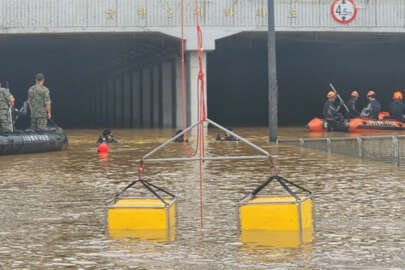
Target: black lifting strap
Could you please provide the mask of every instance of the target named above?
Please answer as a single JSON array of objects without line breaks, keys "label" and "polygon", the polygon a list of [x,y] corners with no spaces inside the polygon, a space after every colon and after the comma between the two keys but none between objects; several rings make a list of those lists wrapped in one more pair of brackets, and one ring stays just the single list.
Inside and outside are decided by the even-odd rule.
[{"label": "black lifting strap", "polygon": [[110,200],[106,202],[107,205],[111,203],[112,202],[116,202],[116,201],[122,193],[123,193],[128,189],[134,185],[141,180],[135,180],[122,190],[116,194],[113,198],[113,199]]},{"label": "black lifting strap", "polygon": [[270,177],[266,182],[259,186],[254,190],[251,193],[252,196],[254,196],[258,193],[265,187],[272,182],[272,180],[276,177],[272,176],[274,177]]},{"label": "black lifting strap", "polygon": [[294,183],[289,181],[282,177],[278,176],[271,176],[267,181],[256,188],[250,193],[248,194],[240,200],[240,202],[246,200],[247,198],[251,199],[255,197],[258,193],[275,179],[289,194],[290,195],[296,199],[296,201],[299,201],[300,199],[295,192],[291,190],[291,188],[286,184],[288,184],[302,190],[306,192],[311,196],[312,192]]},{"label": "black lifting strap", "polygon": [[147,181],[144,181],[150,186],[151,186],[156,189],[162,192],[163,192],[168,195],[171,196],[172,199],[175,198],[175,197],[176,196],[171,193],[159,187],[158,187]]},{"label": "black lifting strap", "polygon": [[275,177],[275,178],[286,191],[293,197],[298,201],[300,200],[298,196],[297,196],[295,192],[294,192],[284,183],[284,179],[280,177],[276,176]]},{"label": "black lifting strap", "polygon": [[139,180],[136,180],[131,183],[122,190],[115,195],[114,198],[106,202],[107,205],[111,203],[112,202],[116,202],[119,197],[127,190],[133,186],[138,182],[141,182],[145,188],[161,201],[167,208],[170,205],[152,188],[154,188],[169,195],[172,199],[175,198],[175,195],[163,189],[152,184],[147,181],[140,179],[142,180],[137,179]]},{"label": "black lifting strap", "polygon": [[247,198],[251,199],[254,198],[257,193],[258,193],[271,182],[274,178],[275,177],[270,177],[266,182],[261,185],[257,187],[250,193],[249,193],[242,198],[239,202],[241,202],[247,199]]},{"label": "black lifting strap", "polygon": [[283,181],[302,190],[306,192],[310,195],[312,194],[312,192],[305,188],[296,184],[285,179],[286,178],[278,177]]},{"label": "black lifting strap", "polygon": [[154,190],[151,188],[149,183],[143,180],[140,180],[140,181],[144,186],[147,190],[148,190],[156,197],[166,206],[164,207],[168,207],[169,204],[156,193],[155,190]]}]

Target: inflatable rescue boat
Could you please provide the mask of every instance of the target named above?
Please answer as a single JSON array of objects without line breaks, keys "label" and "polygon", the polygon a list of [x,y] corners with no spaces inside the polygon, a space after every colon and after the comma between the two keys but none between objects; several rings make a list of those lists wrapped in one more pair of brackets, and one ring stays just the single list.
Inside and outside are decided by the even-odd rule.
[{"label": "inflatable rescue boat", "polygon": [[17,132],[10,134],[0,134],[0,155],[8,155],[15,154],[32,153],[43,152],[60,151],[66,149],[68,144],[68,140],[66,135],[63,129],[59,127],[53,127],[47,129],[43,131],[36,132],[29,130]]},{"label": "inflatable rescue boat", "polygon": [[323,119],[317,118],[312,119],[307,125],[307,127],[310,131],[317,132],[332,131],[355,132],[387,131],[388,130],[400,131],[405,130],[405,123],[387,117],[387,113],[384,112],[380,114],[379,119],[360,118],[346,119],[338,123],[334,123],[333,127],[330,125],[333,123],[329,123]]}]

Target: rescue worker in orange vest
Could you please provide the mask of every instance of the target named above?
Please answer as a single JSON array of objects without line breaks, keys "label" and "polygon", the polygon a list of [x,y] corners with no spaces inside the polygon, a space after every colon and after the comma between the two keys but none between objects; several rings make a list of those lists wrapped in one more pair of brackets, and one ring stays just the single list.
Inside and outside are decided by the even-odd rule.
[{"label": "rescue worker in orange vest", "polygon": [[337,107],[335,104],[337,98],[335,92],[331,91],[327,93],[327,100],[324,104],[323,109],[323,115],[325,120],[327,124],[327,127],[329,131],[333,131],[342,120],[343,122],[343,117],[341,113],[339,113],[340,107],[341,109],[341,105],[340,103]]},{"label": "rescue worker in orange vest", "polygon": [[348,118],[356,118],[360,116],[360,112],[357,110],[356,105],[357,102],[359,98],[359,94],[358,91],[354,90],[353,92],[352,90],[351,96],[347,103],[346,103],[349,110],[348,114]]},{"label": "rescue worker in orange vest", "polygon": [[367,98],[369,102],[367,106],[361,111],[360,116],[362,117],[374,119],[378,119],[378,117],[381,111],[381,105],[376,99],[376,94],[374,91],[370,90],[367,94]]},{"label": "rescue worker in orange vest", "polygon": [[393,95],[393,100],[389,106],[389,110],[391,117],[401,122],[405,122],[405,106],[403,103],[403,95],[401,91],[395,91]]}]

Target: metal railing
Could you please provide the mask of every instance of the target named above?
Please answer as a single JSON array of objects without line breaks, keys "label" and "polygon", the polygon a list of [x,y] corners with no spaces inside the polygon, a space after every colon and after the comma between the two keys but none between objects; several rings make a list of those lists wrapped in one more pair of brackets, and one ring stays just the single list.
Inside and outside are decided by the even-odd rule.
[{"label": "metal railing", "polygon": [[399,167],[405,167],[405,135],[398,136],[366,136],[358,137],[336,138],[319,138],[315,139],[311,138],[291,139],[278,140],[280,144],[285,144],[299,146],[306,148],[324,151],[329,153],[347,155],[367,160],[391,163]]}]

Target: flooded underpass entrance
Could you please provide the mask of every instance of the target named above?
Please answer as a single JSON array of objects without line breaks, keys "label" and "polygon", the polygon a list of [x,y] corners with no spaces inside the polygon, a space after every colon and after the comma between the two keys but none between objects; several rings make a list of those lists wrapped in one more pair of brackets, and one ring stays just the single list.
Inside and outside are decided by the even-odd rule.
[{"label": "flooded underpass entrance", "polygon": [[[402,75],[405,38],[403,34],[329,33],[295,33],[277,32],[277,68],[279,91],[279,123],[283,126],[299,125],[304,126],[311,119],[316,116],[321,116],[323,103],[329,90],[329,83],[333,83],[343,98],[348,99],[351,91],[357,89],[360,93],[359,107],[366,106],[366,93],[371,89],[375,91],[384,111],[388,109],[394,90],[405,89],[405,80]],[[215,121],[229,125],[267,125],[268,110],[267,63],[267,46],[265,33],[244,33],[222,39],[217,41],[217,48],[208,56],[208,104],[210,117]]]},{"label": "flooded underpass entrance", "polygon": [[[124,127],[128,128],[151,127],[181,127],[180,40],[160,33],[94,34],[1,35],[0,54],[4,68],[0,79],[4,85],[7,80],[20,106],[26,98],[27,89],[33,84],[33,75],[38,72],[45,72],[53,101],[55,119],[64,127]],[[405,82],[401,73],[403,66],[401,59],[405,37],[400,34],[329,33],[287,33],[281,32],[277,35],[279,95],[279,121],[282,126],[304,125],[315,116],[319,116],[331,81],[346,100],[353,89],[361,91],[360,107],[365,105],[365,93],[372,88],[386,111],[394,90],[403,89]],[[215,50],[207,50],[208,116],[221,124],[239,126],[267,126],[267,92],[266,37],[264,33],[243,33],[217,40]],[[186,53],[186,66],[192,66],[193,52]],[[186,91],[192,91],[188,85]]]},{"label": "flooded underpass entrance", "polygon": [[[374,89],[385,111],[394,90],[402,88],[405,80],[402,75],[405,38],[405,1],[389,0],[346,1],[342,0],[275,1],[280,111],[279,139],[293,139],[306,148],[285,144],[268,144],[268,117],[266,32],[272,11],[265,1],[148,0],[60,0],[56,1],[0,0],[2,11],[0,42],[1,83],[8,81],[20,107],[37,72],[43,72],[53,100],[53,119],[66,130],[70,144],[66,151],[32,154],[0,156],[0,269],[313,269],[402,269],[405,263],[403,170],[393,164],[369,161],[357,157],[392,158],[401,163],[403,134],[392,134],[383,138],[361,138],[345,133],[308,133],[304,126],[312,117],[320,115],[329,83],[333,83],[345,99],[353,89],[360,90],[362,107],[366,91]],[[108,224],[108,202],[141,174],[140,159],[174,135],[181,127],[205,118],[202,101],[208,101],[208,117],[225,126],[234,128],[235,132],[273,154],[280,176],[310,190],[311,208],[297,199],[291,211],[303,213],[313,227],[307,236],[292,234],[254,232],[246,235],[242,232],[241,198],[265,182],[275,170],[271,160],[202,160],[201,152],[197,163],[175,162],[146,164],[142,178],[177,195],[175,214],[170,210],[162,223],[171,224],[175,220],[176,229],[165,235],[152,230],[144,234],[112,233]],[[209,157],[252,155],[257,154],[240,142],[215,139],[228,135],[210,126],[205,137],[201,124],[198,150],[204,149]],[[117,144],[101,144],[109,153],[98,153],[97,139],[106,127],[112,129]],[[154,158],[181,156],[185,148],[182,144],[172,142]],[[30,140],[43,144],[47,135],[27,131],[19,146]],[[207,82],[207,99],[197,95],[196,77]],[[17,145],[10,139],[13,135],[1,134],[1,145],[7,147]],[[295,215],[299,221],[291,221],[303,230],[304,215]],[[143,199],[147,194],[132,188],[128,195],[140,194]],[[282,197],[275,204],[294,204]],[[179,38],[185,37],[185,59]],[[183,59],[185,64],[184,81],[182,75]],[[339,155],[350,150],[354,155]],[[21,121],[16,125],[23,130]]]},{"label": "flooded underpass entrance", "polygon": [[[199,218],[199,194],[198,165],[191,163],[166,163],[147,166],[144,177],[160,187],[164,187],[177,195],[176,232],[172,241],[159,238],[147,241],[131,238],[112,239],[108,234],[105,204],[114,194],[136,178],[137,170],[136,160],[174,134],[172,129],[115,130],[115,137],[124,143],[111,146],[109,157],[99,157],[95,151],[95,140],[99,134],[99,130],[67,130],[71,145],[67,151],[32,155],[0,157],[2,176],[0,183],[1,214],[0,235],[0,266],[5,269],[24,269],[28,268],[57,269],[81,268],[86,269],[252,269],[288,268],[313,269],[349,268],[353,266],[367,269],[390,268],[401,268],[404,264],[404,244],[403,172],[392,165],[363,161],[356,158],[332,155],[327,153],[285,145],[268,145],[266,128],[239,128],[238,133],[277,156],[277,161],[281,175],[313,191],[314,239],[312,243],[299,246],[282,247],[259,239],[242,239],[238,227],[237,200],[265,181],[268,174],[268,163],[260,161],[206,161],[205,180],[205,229],[201,233]],[[215,130],[210,130],[207,151],[210,155],[245,154],[246,149],[234,142],[215,142]],[[174,144],[163,155],[172,155],[183,150],[182,144]],[[290,131],[281,129],[281,136],[288,135]]]},{"label": "flooded underpass entrance", "polygon": [[[156,126],[162,125],[163,112],[157,108],[162,106],[158,94],[154,94],[156,100],[147,99],[146,94],[142,97],[141,92],[134,90],[140,82],[147,83],[147,79],[143,80],[139,73],[146,66],[151,67],[162,62],[169,62],[169,74],[158,67],[156,72],[157,76],[168,76],[167,80],[171,82],[172,71],[170,62],[176,57],[178,51],[179,43],[177,39],[157,33],[107,33],[81,34],[37,34],[1,35],[0,56],[3,66],[0,80],[4,87],[8,81],[10,88],[17,100],[17,108],[27,99],[27,92],[29,87],[34,84],[34,75],[40,71],[46,75],[46,85],[50,90],[52,100],[54,118],[62,127],[93,127],[97,125],[123,127],[124,117],[128,127],[138,127],[142,125],[141,118],[142,109],[149,109],[154,103],[156,108]],[[159,87],[155,86],[157,92],[162,91]],[[103,109],[98,105],[104,105]]]},{"label": "flooded underpass entrance", "polygon": [[[39,71],[46,74],[54,105],[55,115],[62,126],[74,127],[103,126],[130,127],[172,127],[179,124],[179,115],[173,108],[179,109],[181,104],[178,79],[179,69],[176,63],[179,56],[179,39],[155,33],[135,34],[3,35],[0,55],[4,66],[1,78],[4,85],[7,80],[16,97],[18,106],[25,100],[27,90],[33,82],[33,75]],[[358,89],[361,95],[360,106],[365,105],[364,94],[373,88],[386,111],[394,89],[403,89],[405,82],[401,75],[403,64],[400,60],[405,39],[402,35],[375,34],[279,33],[277,39],[280,98],[280,125],[304,125],[313,117],[320,114],[329,83],[334,82],[339,92],[346,99],[352,89]],[[215,121],[229,125],[267,125],[267,88],[266,43],[264,34],[251,33],[232,36],[217,41],[215,50],[208,51],[207,70],[209,116]]]}]

